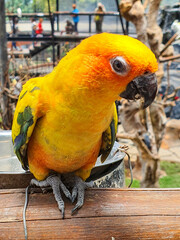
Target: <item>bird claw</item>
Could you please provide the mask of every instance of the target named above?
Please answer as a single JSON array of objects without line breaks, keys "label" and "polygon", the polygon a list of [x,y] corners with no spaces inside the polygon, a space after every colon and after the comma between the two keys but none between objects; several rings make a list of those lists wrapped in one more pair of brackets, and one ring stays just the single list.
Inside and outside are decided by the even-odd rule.
[{"label": "bird claw", "polygon": [[31,186],[34,185],[39,187],[44,191],[45,188],[50,187],[52,188],[55,199],[57,201],[58,207],[61,212],[62,216],[63,219],[64,217],[64,212],[65,208],[64,206],[64,202],[61,195],[60,189],[61,189],[65,196],[71,200],[72,202],[72,197],[69,191],[63,183],[62,183],[60,175],[52,175],[48,177],[45,180],[41,181],[35,180],[37,179],[32,179],[30,183]]},{"label": "bird claw", "polygon": [[71,211],[71,215],[72,215],[79,209],[83,206],[83,203],[77,203],[73,209]]},{"label": "bird claw", "polygon": [[63,218],[64,218],[65,210],[64,202],[62,198],[60,190],[61,190],[68,199],[73,203],[77,197],[77,202],[71,213],[73,214],[79,209],[83,206],[84,202],[85,189],[90,188],[88,187],[93,187],[93,182],[84,182],[80,177],[73,175],[75,176],[70,175],[66,175],[67,179],[63,179],[65,180],[69,180],[69,176],[70,176],[73,181],[72,180],[70,185],[73,187],[72,190],[72,195],[61,180],[61,178],[60,174],[56,175],[52,175],[46,178],[45,180],[41,181],[35,179],[31,179],[30,186],[36,185],[34,186],[40,187],[43,192],[45,192],[47,188],[47,190],[52,189],[55,199],[58,205],[59,210],[61,211],[62,217]]},{"label": "bird claw", "polygon": [[52,192],[52,188],[50,187],[45,187],[47,188],[42,187],[41,189],[43,194],[46,194]]},{"label": "bird claw", "polygon": [[72,192],[72,203],[74,203],[75,199],[76,199],[78,190],[76,186],[74,186]]},{"label": "bird claw", "polygon": [[77,202],[75,206],[72,210],[71,213],[72,215],[79,209],[83,206],[84,202],[85,189],[90,188],[88,187],[93,187],[93,182],[85,183],[87,182],[85,182],[80,178],[76,176],[75,177],[75,184],[72,191],[72,202],[74,202],[77,197]]}]

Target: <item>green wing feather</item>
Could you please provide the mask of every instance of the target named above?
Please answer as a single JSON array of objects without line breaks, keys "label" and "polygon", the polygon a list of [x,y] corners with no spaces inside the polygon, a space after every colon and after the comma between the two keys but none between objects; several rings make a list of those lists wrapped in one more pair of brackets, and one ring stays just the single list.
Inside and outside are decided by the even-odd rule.
[{"label": "green wing feather", "polygon": [[37,78],[29,80],[25,85],[24,85],[18,101],[14,115],[12,130],[12,138],[15,152],[22,165],[22,167],[26,170],[28,169],[27,152],[27,145],[28,143],[34,128],[37,120],[39,116],[38,115],[37,107],[38,105],[38,97],[40,90],[40,83],[41,78]]},{"label": "green wing feather", "polygon": [[105,132],[103,132],[102,139],[102,143],[100,151],[101,159],[102,164],[106,159],[110,153],[115,141],[116,137],[118,121],[117,110],[116,111],[116,106],[114,103],[114,113],[112,119],[112,120],[109,126]]}]

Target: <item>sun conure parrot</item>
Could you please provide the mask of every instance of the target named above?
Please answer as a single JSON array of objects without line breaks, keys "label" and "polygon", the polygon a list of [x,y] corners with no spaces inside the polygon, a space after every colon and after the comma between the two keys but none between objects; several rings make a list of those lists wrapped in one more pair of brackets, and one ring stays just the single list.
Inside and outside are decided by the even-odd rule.
[{"label": "sun conure parrot", "polygon": [[[137,99],[143,96],[144,102],[144,107],[149,106],[155,97],[157,89],[157,84],[155,74],[158,65],[155,57],[149,48],[139,41],[128,36],[117,35],[108,33],[102,33],[90,37],[84,40],[76,47],[69,52],[58,64],[51,73],[45,76],[31,79],[24,85],[18,101],[14,116],[12,131],[12,135],[15,152],[25,170],[29,169],[36,179],[32,180],[32,183],[40,187],[51,186],[60,210],[64,217],[64,203],[61,197],[60,189],[73,201],[77,198],[77,203],[73,210],[73,212],[83,205],[84,197],[84,190],[87,185],[84,181],[89,177],[92,169],[97,159],[100,154],[103,162],[110,152],[114,142],[117,129],[117,115],[114,101],[120,97],[128,99]],[[72,194],[65,185],[63,180],[66,176],[72,187]]]}]

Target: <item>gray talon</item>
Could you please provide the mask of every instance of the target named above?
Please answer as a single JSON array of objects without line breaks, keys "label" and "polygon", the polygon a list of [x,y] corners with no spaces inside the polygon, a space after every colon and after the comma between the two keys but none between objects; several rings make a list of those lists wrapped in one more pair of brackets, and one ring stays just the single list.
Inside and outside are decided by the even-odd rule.
[{"label": "gray talon", "polygon": [[68,199],[70,199],[70,201],[72,201],[72,197],[71,194],[64,184],[61,182],[60,183],[60,187],[63,192]]},{"label": "gray talon", "polygon": [[36,179],[32,179],[30,183],[30,185],[34,185],[39,187],[44,191],[46,187],[50,187],[52,188],[55,199],[58,205],[59,210],[61,211],[62,217],[63,219],[64,217],[64,212],[65,208],[64,206],[64,202],[61,195],[60,188],[65,195],[65,196],[71,200],[73,200],[72,199],[71,195],[69,191],[66,187],[62,182],[60,176],[61,175],[52,175],[48,177],[45,180],[41,181],[37,181]]},{"label": "gray talon", "polygon": [[83,206],[84,202],[85,189],[93,186],[93,182],[85,183],[87,182],[85,182],[80,178],[76,176],[75,177],[75,184],[72,191],[72,202],[73,200],[73,203],[77,196],[77,202],[74,208],[73,208],[71,213],[73,214],[79,209]]},{"label": "gray talon", "polygon": [[84,201],[80,204],[77,203],[73,209],[71,211],[72,216],[75,212],[83,206]]},{"label": "gray talon", "polygon": [[77,196],[78,190],[76,186],[74,186],[72,192],[72,204],[74,202]]},{"label": "gray talon", "polygon": [[43,192],[48,188],[49,190],[49,187],[52,188],[55,199],[58,205],[59,210],[61,211],[62,217],[63,219],[65,214],[65,209],[64,202],[61,195],[61,190],[67,198],[71,200],[72,204],[74,202],[77,197],[77,202],[75,206],[72,210],[72,214],[73,214],[79,209],[83,206],[84,202],[85,189],[91,187],[93,187],[93,182],[87,182],[89,183],[84,182],[81,178],[76,176],[72,174],[67,174],[62,177],[64,177],[63,181],[65,181],[70,187],[74,187],[72,189],[72,196],[71,194],[61,179],[61,177],[58,173],[58,175],[52,175],[46,178],[45,180],[41,181],[34,179],[31,180],[30,185],[31,186],[33,185],[41,188]]}]

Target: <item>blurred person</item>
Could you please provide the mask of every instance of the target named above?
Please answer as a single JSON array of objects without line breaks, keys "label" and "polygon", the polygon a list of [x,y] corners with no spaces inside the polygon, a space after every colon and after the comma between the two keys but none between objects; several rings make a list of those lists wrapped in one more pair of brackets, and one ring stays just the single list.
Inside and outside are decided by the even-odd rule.
[{"label": "blurred person", "polygon": [[21,8],[18,7],[17,10],[17,14],[20,19],[22,16],[22,12]]},{"label": "blurred person", "polygon": [[36,36],[39,37],[43,37],[43,30],[42,26],[43,18],[40,18],[38,24],[36,26]]},{"label": "blurred person", "polygon": [[[31,24],[32,22],[31,27],[32,31],[31,36],[32,38],[36,37],[36,24],[37,26],[35,18],[31,18]],[[33,48],[35,44],[34,40],[32,46],[33,44]]]},{"label": "blurred person", "polygon": [[[17,18],[13,18],[13,23],[11,27],[12,31],[11,29],[10,36],[13,37],[18,37],[19,28],[18,27],[18,18],[16,17]],[[22,51],[22,47],[21,47],[20,43],[13,41],[12,42],[11,48],[12,52],[14,47],[17,51],[18,50]]]},{"label": "blurred person", "polygon": [[72,34],[74,30],[74,26],[72,22],[68,20],[67,19],[65,28],[66,34]]},{"label": "blurred person", "polygon": [[36,37],[36,24],[37,26],[35,18],[31,18],[32,25],[31,23],[32,32],[31,37]]},{"label": "blurred person", "polygon": [[99,2],[96,9],[95,8],[95,13],[100,13],[99,15],[95,15],[94,19],[96,26],[96,33],[101,33],[102,31],[102,25],[104,16],[100,14],[106,13],[104,12],[106,11],[104,5],[100,2]]},{"label": "blurred person", "polygon": [[76,6],[76,4],[72,4],[73,11],[71,12],[74,14],[72,14],[74,25],[74,30],[77,35],[78,33],[78,28],[79,16],[76,14],[80,12],[79,11]]}]

